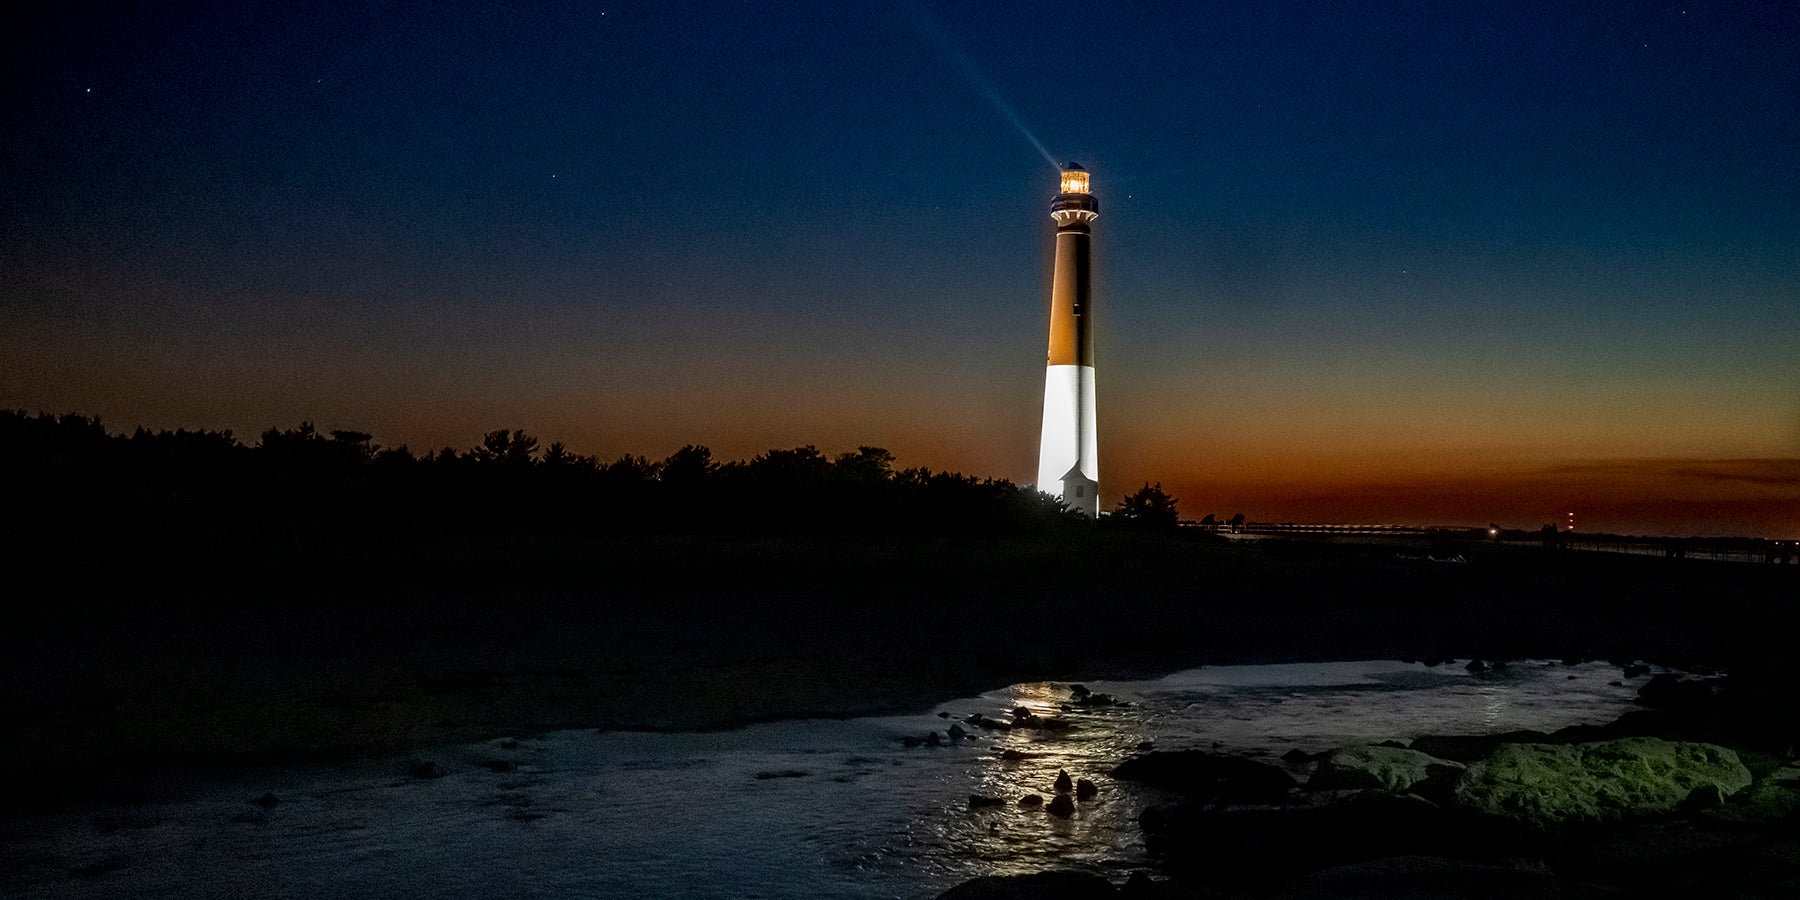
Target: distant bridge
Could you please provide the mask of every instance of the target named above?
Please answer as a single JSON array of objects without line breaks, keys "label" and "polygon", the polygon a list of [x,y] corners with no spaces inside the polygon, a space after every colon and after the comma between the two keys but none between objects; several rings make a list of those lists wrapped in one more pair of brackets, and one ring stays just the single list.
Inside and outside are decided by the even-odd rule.
[{"label": "distant bridge", "polygon": [[1279,535],[1316,535],[1331,536],[1344,535],[1435,536],[1478,537],[1486,534],[1486,530],[1460,527],[1403,525],[1395,524],[1357,524],[1253,523],[1235,526],[1225,523],[1212,526],[1183,523],[1194,527],[1227,535],[1233,534],[1274,536]]},{"label": "distant bridge", "polygon": [[1671,558],[1780,564],[1800,563],[1800,542],[1749,538],[1674,538],[1607,535],[1582,535],[1567,531],[1549,532],[1504,531],[1466,526],[1428,526],[1389,524],[1363,524],[1257,523],[1201,525],[1187,521],[1184,525],[1232,537],[1254,538],[1261,537],[1320,538],[1343,537],[1413,537],[1440,540],[1499,542],[1514,546],[1532,542],[1550,549],[1618,553]]}]

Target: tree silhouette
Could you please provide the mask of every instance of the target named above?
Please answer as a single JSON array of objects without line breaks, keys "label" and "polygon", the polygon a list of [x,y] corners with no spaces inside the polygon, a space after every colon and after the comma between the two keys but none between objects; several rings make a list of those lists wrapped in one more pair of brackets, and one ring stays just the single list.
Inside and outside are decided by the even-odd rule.
[{"label": "tree silhouette", "polygon": [[472,449],[469,455],[477,461],[484,463],[502,463],[514,466],[528,466],[533,463],[538,443],[537,438],[528,435],[521,429],[500,429],[486,434],[480,447]]},{"label": "tree silhouette", "polygon": [[581,458],[569,452],[561,441],[553,441],[545,450],[541,458],[541,462],[545,467],[558,468],[576,465],[580,462]]},{"label": "tree silhouette", "polygon": [[109,434],[96,419],[0,410],[0,521],[96,515],[255,517],[347,526],[361,520],[435,528],[726,531],[745,533],[836,532],[998,534],[1071,527],[1082,518],[1052,497],[1002,480],[898,466],[892,452],[871,445],[828,456],[812,445],[767,451],[750,459],[720,464],[705,446],[686,445],[661,462],[628,454],[610,463],[575,453],[559,441],[540,450],[538,439],[517,428],[489,431],[466,453],[452,447],[417,455],[405,446],[382,447],[368,431],[317,428],[312,422],[264,431],[255,445],[243,445],[230,432],[186,431]]},{"label": "tree silhouette", "polygon": [[1143,487],[1124,498],[1114,512],[1115,517],[1134,527],[1158,530],[1175,530],[1179,525],[1179,515],[1174,498],[1162,490],[1159,482],[1153,486],[1147,481]]}]

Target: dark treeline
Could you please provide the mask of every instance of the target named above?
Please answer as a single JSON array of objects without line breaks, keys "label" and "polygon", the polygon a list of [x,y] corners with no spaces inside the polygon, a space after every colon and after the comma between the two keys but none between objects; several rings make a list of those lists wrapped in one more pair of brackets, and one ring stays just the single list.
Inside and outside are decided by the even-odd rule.
[{"label": "dark treeline", "polygon": [[[871,446],[829,457],[811,446],[765,452],[745,461],[717,461],[704,446],[685,446],[659,462],[631,454],[612,461],[571,453],[558,441],[544,446],[522,430],[495,430],[469,450],[449,448],[417,454],[405,446],[380,447],[368,433],[343,430],[320,432],[311,424],[265,431],[253,445],[239,440],[229,431],[148,431],[110,435],[96,417],[0,412],[0,516],[16,519],[109,516],[241,517],[298,520],[400,520],[509,530],[543,528],[705,531],[876,531],[1005,533],[1072,526],[1086,518],[1048,495],[1001,480],[897,466],[889,451]],[[1174,525],[1173,503],[1157,488],[1147,509],[1142,497],[1113,520]]]}]

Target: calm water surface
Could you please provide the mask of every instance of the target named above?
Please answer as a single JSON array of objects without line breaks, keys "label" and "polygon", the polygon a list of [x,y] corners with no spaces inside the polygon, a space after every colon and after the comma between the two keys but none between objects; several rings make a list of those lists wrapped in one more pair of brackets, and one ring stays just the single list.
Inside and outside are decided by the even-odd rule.
[{"label": "calm water surface", "polygon": [[[1135,822],[1153,798],[1104,774],[1148,740],[1159,749],[1210,749],[1272,759],[1293,748],[1315,751],[1363,741],[1605,723],[1630,708],[1642,676],[1615,687],[1621,670],[1604,662],[1569,666],[1530,661],[1489,673],[1387,661],[1200,668],[1153,681],[1088,683],[1124,705],[1071,708],[1069,684],[1024,684],[944,704],[920,716],[780,722],[710,734],[560,732],[512,742],[493,741],[352,766],[269,769],[186,783],[178,801],[79,811],[4,823],[0,894],[42,898],[176,897],[613,898],[631,897],[922,898],[975,875],[1077,867],[1117,877],[1147,865]],[[1018,705],[1073,723],[1068,731],[970,729],[975,739],[907,748],[902,737],[923,737],[975,712],[1005,720]],[[1049,797],[1059,768],[1100,783],[1100,795],[1063,820],[1010,802],[1029,792]],[[432,759],[443,774],[424,779],[407,774],[415,759]],[[1006,797],[1003,807],[971,811],[970,794]],[[268,807],[252,802],[267,792],[280,801]],[[1002,760],[1006,748],[1023,752],[1026,759]]]}]

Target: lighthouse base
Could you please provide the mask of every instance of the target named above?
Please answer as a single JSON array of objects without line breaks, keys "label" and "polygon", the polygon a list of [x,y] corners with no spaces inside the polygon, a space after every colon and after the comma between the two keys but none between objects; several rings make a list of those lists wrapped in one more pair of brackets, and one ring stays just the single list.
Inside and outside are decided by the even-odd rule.
[{"label": "lighthouse base", "polygon": [[1099,509],[1094,373],[1093,366],[1058,365],[1047,367],[1039,463],[1036,485],[1038,489],[1052,494],[1092,517],[1097,517]]}]

